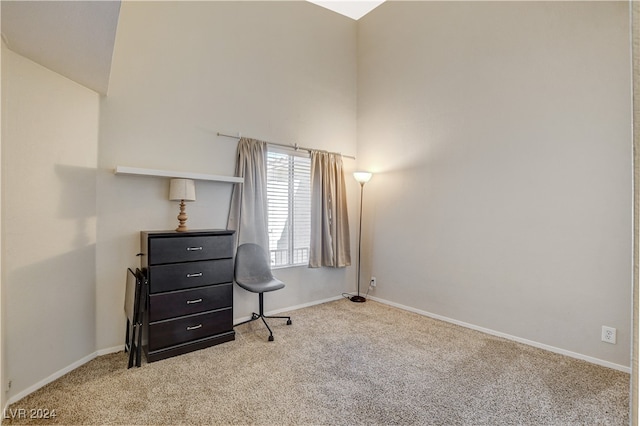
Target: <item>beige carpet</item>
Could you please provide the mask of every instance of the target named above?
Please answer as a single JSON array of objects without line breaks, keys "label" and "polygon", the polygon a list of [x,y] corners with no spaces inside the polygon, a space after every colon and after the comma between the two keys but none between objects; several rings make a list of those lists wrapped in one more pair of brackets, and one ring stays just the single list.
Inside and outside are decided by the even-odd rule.
[{"label": "beige carpet", "polygon": [[353,425],[357,424],[484,425],[628,425],[629,375],[616,371],[427,318],[371,301],[361,304],[340,300],[291,312],[294,325],[286,326],[282,320],[272,320],[275,342],[268,342],[266,332],[258,322],[239,327],[236,341],[181,356],[126,370],[127,356],[122,352],[97,358],[11,406],[12,413],[21,408],[55,410],[55,419],[5,419],[3,423],[68,424],[168,424]]}]

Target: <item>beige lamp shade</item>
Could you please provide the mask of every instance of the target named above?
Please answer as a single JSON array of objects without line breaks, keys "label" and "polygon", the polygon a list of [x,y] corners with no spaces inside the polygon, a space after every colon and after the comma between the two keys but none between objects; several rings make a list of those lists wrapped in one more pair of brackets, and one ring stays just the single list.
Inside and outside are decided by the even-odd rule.
[{"label": "beige lamp shade", "polygon": [[171,179],[170,184],[169,199],[172,201],[196,201],[195,188],[195,184],[193,180],[189,179]]}]

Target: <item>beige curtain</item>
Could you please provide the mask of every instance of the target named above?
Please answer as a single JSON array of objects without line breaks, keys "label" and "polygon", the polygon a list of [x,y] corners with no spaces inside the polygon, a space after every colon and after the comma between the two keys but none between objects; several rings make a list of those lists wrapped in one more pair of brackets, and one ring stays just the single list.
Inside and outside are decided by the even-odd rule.
[{"label": "beige curtain", "polygon": [[338,154],[316,151],[311,151],[311,235],[309,261],[309,267],[344,267],[351,265],[349,230],[345,184],[342,161],[342,157]]},{"label": "beige curtain", "polygon": [[267,200],[267,177],[266,156],[267,146],[266,142],[247,138],[241,138],[237,146],[236,167],[235,176],[245,178],[243,183],[234,185],[227,228],[236,231],[236,241],[237,245],[245,243],[254,243],[263,247],[265,252],[269,252],[268,231],[267,223],[268,219]]}]

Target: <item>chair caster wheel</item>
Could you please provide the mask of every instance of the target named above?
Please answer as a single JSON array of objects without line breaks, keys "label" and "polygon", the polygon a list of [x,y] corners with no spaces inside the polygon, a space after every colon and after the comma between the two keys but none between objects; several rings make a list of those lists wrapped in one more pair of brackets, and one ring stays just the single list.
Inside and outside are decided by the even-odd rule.
[{"label": "chair caster wheel", "polygon": [[292,323],[291,319],[289,319],[286,324],[289,325],[293,324]]},{"label": "chair caster wheel", "polygon": [[274,341],[274,338],[271,334],[268,339],[268,341]]}]

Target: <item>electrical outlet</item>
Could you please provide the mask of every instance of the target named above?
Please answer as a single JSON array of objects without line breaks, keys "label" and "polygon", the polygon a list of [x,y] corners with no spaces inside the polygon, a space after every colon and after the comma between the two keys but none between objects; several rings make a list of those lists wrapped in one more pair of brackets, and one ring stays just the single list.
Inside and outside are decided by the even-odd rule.
[{"label": "electrical outlet", "polygon": [[606,326],[602,326],[602,333],[601,340],[604,342],[612,344],[616,344],[616,328]]},{"label": "electrical outlet", "polygon": [[376,277],[371,277],[370,284],[371,287],[376,287],[377,283],[376,281]]}]

